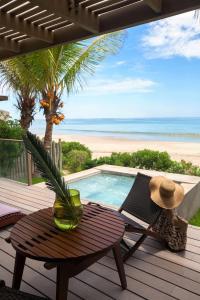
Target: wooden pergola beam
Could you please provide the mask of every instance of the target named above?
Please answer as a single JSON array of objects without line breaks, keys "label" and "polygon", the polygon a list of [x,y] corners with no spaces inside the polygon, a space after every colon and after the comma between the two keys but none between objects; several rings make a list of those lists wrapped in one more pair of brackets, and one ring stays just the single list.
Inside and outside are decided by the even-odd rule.
[{"label": "wooden pergola beam", "polygon": [[6,96],[0,95],[0,101],[7,101],[8,100],[8,96]]},{"label": "wooden pergola beam", "polygon": [[59,4],[57,0],[51,0],[51,3],[49,3],[49,0],[28,0],[34,5],[38,5],[42,10],[46,10],[50,13],[52,13],[56,16],[65,18],[84,29],[90,32],[98,34],[99,30],[98,19],[95,15],[89,12],[79,5],[76,7],[70,7],[70,3],[74,1],[59,0]]},{"label": "wooden pergola beam", "polygon": [[11,51],[13,54],[14,55],[15,55],[20,52],[20,47],[18,43],[11,40],[7,38],[0,37],[0,48],[4,49],[5,50]]},{"label": "wooden pergola beam", "polygon": [[[133,0],[134,3],[115,10],[110,10],[106,13],[101,14],[97,16],[99,20],[99,33],[93,33],[90,31],[80,27],[79,25],[74,24],[67,25],[58,29],[53,32],[54,39],[53,40],[52,46],[74,42],[90,38],[98,35],[139,25],[169,17],[182,13],[198,9],[200,8],[200,0],[183,0],[179,1],[169,0],[162,0],[162,9],[161,13],[155,13],[155,11],[149,8],[144,1],[136,2]],[[14,56],[28,53],[37,50],[47,48],[50,46],[45,41],[37,39],[32,37],[27,39],[21,40],[17,40],[16,44],[18,45],[14,44],[15,51],[11,51],[13,49],[8,43],[7,46],[3,38],[1,38],[0,43],[1,48],[1,41],[3,42],[2,46],[3,46],[0,50],[0,61]],[[28,0],[31,1],[36,1],[41,2],[38,0]],[[41,0],[45,3],[47,3],[46,0]],[[56,10],[54,14],[56,17]]]},{"label": "wooden pergola beam", "polygon": [[156,14],[153,10],[148,7],[144,1],[139,2],[124,8],[120,10],[120,19],[119,16],[119,12],[116,10],[111,13],[103,14],[100,19],[100,31],[105,33],[109,32],[123,29],[140,25],[159,20],[165,18],[180,14],[186,12],[198,9],[200,8],[200,0],[183,0],[179,1],[169,0],[162,0],[162,11],[160,14]]},{"label": "wooden pergola beam", "polygon": [[162,9],[162,0],[144,0],[144,1],[153,11],[157,13],[161,13]]},{"label": "wooden pergola beam", "polygon": [[11,14],[6,13],[0,10],[0,26],[5,27],[8,29],[11,29],[17,32],[31,36],[44,41],[48,43],[52,43],[53,42],[53,38],[52,34],[48,31],[29,23],[28,21],[23,21],[19,16],[19,18],[14,16]]}]

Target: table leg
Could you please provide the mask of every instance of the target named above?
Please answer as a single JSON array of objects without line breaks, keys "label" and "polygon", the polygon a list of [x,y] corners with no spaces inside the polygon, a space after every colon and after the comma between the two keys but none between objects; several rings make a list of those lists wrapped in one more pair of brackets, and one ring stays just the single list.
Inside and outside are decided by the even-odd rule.
[{"label": "table leg", "polygon": [[121,254],[120,243],[118,243],[114,245],[113,250],[114,257],[116,264],[118,272],[119,275],[122,288],[125,289],[127,288],[127,284],[125,272],[123,262],[122,256]]},{"label": "table leg", "polygon": [[66,300],[67,298],[68,291],[68,287],[69,279],[66,272],[66,268],[64,264],[60,264],[58,265],[57,266],[57,274],[56,291],[56,300]]},{"label": "table leg", "polygon": [[20,288],[20,286],[22,278],[24,268],[26,257],[18,252],[17,250],[16,252],[15,263],[14,270],[12,286],[13,288],[19,290]]}]

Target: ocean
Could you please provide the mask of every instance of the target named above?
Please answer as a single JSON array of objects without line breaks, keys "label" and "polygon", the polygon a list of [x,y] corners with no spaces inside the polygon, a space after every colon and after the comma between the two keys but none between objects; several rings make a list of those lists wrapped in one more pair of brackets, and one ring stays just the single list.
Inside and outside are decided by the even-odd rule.
[{"label": "ocean", "polygon": [[[200,117],[187,118],[132,118],[122,119],[118,118],[114,119],[113,118],[91,119],[71,119],[65,120],[59,125],[54,127],[54,134],[72,134],[92,136],[102,136],[137,140],[160,141],[195,142],[200,143]],[[45,124],[44,120],[35,120],[31,128],[34,133],[40,134],[44,134]]]}]

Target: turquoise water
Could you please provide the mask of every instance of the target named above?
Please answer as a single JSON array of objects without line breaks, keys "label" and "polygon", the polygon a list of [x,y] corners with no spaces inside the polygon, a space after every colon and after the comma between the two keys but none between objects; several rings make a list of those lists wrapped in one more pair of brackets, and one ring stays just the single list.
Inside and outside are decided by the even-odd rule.
[{"label": "turquoise water", "polygon": [[127,195],[131,188],[134,181],[134,177],[128,176],[122,176],[110,174],[100,174],[88,177],[69,184],[69,187],[77,189],[80,191],[81,198],[96,202],[102,203],[110,205],[114,205],[119,207],[125,199]]},{"label": "turquoise water", "polygon": [[[75,134],[80,135],[103,136],[107,136],[121,138],[125,138],[137,140],[166,141],[198,142],[200,142],[200,117],[194,118],[157,118],[113,119],[72,119],[66,120],[58,126],[54,126],[54,134]],[[44,133],[44,128],[45,124],[44,121],[38,120],[33,122],[32,131],[36,133]]]}]

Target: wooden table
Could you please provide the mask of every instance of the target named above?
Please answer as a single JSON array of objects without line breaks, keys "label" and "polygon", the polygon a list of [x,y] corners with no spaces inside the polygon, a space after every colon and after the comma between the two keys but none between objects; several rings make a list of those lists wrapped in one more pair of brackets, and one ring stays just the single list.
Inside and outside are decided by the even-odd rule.
[{"label": "wooden table", "polygon": [[113,211],[97,205],[85,205],[82,220],[76,229],[68,232],[63,232],[54,227],[52,213],[52,208],[43,209],[22,218],[13,228],[11,234],[11,242],[16,251],[15,265],[13,279],[13,288],[18,289],[20,288],[26,257],[45,262],[44,266],[48,269],[57,268],[56,297],[57,300],[67,299],[68,279],[76,275],[104,256],[108,251],[112,249],[116,263],[122,287],[124,290],[127,286],[123,263],[120,250],[120,242],[124,233],[124,223],[120,217]]}]

